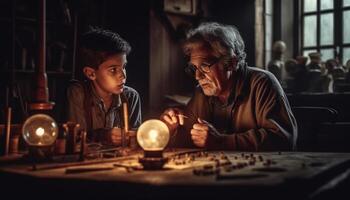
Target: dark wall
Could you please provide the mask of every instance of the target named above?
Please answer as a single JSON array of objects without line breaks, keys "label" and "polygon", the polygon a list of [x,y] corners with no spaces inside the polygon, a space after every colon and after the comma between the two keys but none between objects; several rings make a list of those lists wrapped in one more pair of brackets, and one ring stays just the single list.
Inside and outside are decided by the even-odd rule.
[{"label": "dark wall", "polygon": [[209,20],[215,21],[236,26],[240,32],[242,36],[246,46],[247,59],[246,60],[250,66],[255,66],[255,27],[254,29],[255,21],[255,0],[234,1],[230,0],[222,1],[208,0],[208,14]]},{"label": "dark wall", "polygon": [[147,112],[149,88],[149,12],[150,5],[149,1],[127,0],[129,1],[119,1],[107,0],[104,14],[105,18],[105,26],[110,29],[117,32],[131,44],[132,50],[128,57],[127,76],[127,84],[132,87],[133,87],[140,93],[142,100],[142,104],[144,113]]}]

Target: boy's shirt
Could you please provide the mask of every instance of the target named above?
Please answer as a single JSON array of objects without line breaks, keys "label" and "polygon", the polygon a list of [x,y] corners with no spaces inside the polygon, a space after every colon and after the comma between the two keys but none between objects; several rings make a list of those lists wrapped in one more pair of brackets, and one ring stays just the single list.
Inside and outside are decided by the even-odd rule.
[{"label": "boy's shirt", "polygon": [[[122,127],[123,121],[122,116],[122,96],[127,101],[128,105],[129,121],[129,125],[131,129],[136,129],[141,123],[141,104],[139,95],[137,91],[131,87],[125,86],[122,94],[118,95],[113,95],[113,99],[112,104],[109,110],[105,109],[103,101],[97,94],[94,88],[90,82],[79,82],[75,81],[69,86],[67,90],[68,112],[68,121],[72,121],[80,124],[80,128],[87,130],[88,134],[95,131],[93,130],[108,129],[115,127]],[[85,97],[91,98],[87,102]],[[89,121],[85,118],[90,118]],[[85,103],[88,102],[88,105]]]}]

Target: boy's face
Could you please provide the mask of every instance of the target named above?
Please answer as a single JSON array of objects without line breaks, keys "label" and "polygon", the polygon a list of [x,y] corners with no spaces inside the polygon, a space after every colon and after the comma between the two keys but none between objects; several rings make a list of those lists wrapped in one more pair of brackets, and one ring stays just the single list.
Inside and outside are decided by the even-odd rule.
[{"label": "boy's face", "polygon": [[126,80],[126,72],[125,67],[127,62],[126,55],[124,54],[117,54],[115,55],[109,57],[109,58],[99,65],[97,70],[93,68],[93,76],[88,76],[89,79],[92,80],[95,87],[97,91],[100,95],[107,94],[119,94],[123,92],[124,87]]}]

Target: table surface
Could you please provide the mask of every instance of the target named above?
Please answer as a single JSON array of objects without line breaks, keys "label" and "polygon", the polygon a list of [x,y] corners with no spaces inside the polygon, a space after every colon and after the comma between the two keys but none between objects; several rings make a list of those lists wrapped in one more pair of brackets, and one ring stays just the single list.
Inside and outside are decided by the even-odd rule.
[{"label": "table surface", "polygon": [[82,161],[84,162],[70,161],[65,157],[58,159],[54,162],[33,165],[22,161],[19,156],[6,157],[0,158],[0,172],[5,178],[4,180],[16,180],[15,186],[24,180],[23,185],[27,184],[26,179],[45,186],[50,190],[50,183],[52,187],[73,188],[79,188],[85,191],[84,194],[92,195],[96,193],[108,196],[119,196],[140,198],[144,197],[161,198],[170,194],[174,197],[185,195],[197,197],[201,196],[211,198],[219,194],[226,195],[234,195],[238,197],[254,197],[261,194],[273,195],[277,198],[286,197],[286,192],[290,193],[290,198],[320,195],[326,187],[337,186],[337,182],[349,179],[350,170],[350,153],[290,152],[261,152],[257,153],[247,152],[209,152],[190,149],[179,149],[166,152],[164,156],[170,159],[162,170],[143,170],[137,159],[143,155],[139,152],[133,152],[126,156],[111,158],[98,158]]}]

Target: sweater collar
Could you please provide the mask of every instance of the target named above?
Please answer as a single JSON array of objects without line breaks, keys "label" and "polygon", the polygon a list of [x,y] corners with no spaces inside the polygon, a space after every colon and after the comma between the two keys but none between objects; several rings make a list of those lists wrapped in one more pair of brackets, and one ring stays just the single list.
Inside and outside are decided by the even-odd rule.
[{"label": "sweater collar", "polygon": [[[95,88],[92,83],[93,82],[89,82],[89,87],[92,89],[90,90],[92,95],[93,101],[96,104],[104,106],[104,102],[103,100],[97,93]],[[122,102],[121,99],[120,94],[112,94],[112,104],[110,108],[110,110],[115,109],[120,107]]]},{"label": "sweater collar", "polygon": [[[227,103],[222,106],[229,106],[233,104],[234,102],[241,101],[247,96],[249,88],[247,87],[249,86],[248,81],[248,67],[245,63],[245,66],[239,68],[233,76],[235,76],[233,81],[234,81],[233,85],[232,85],[230,94],[229,95]],[[217,98],[214,99],[218,100]]]}]

